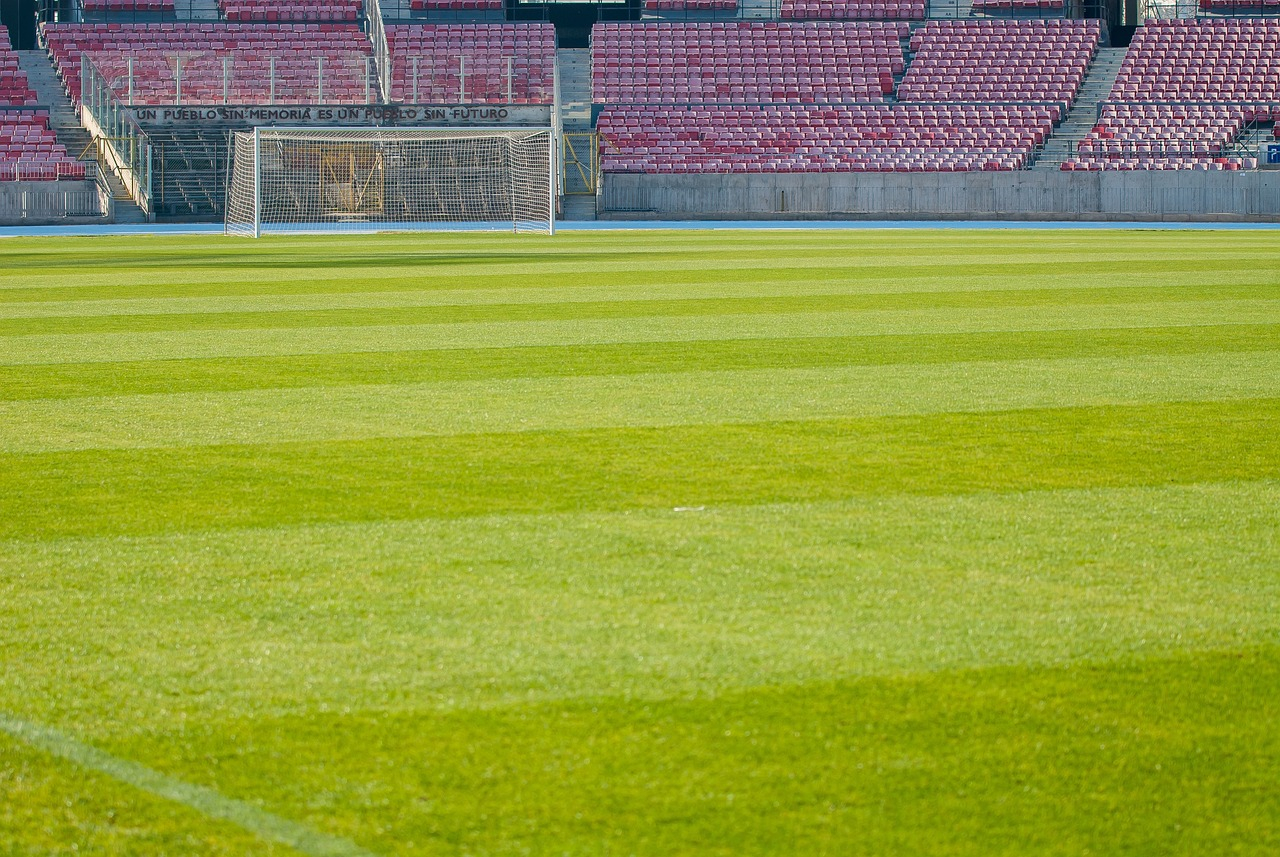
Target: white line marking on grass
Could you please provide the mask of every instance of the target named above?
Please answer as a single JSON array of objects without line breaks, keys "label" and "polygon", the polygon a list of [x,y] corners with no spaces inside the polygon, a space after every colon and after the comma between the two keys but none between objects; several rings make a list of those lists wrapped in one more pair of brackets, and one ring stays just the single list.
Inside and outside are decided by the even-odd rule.
[{"label": "white line marking on grass", "polygon": [[0,713],[0,730],[27,744],[84,767],[105,774],[153,795],[182,804],[208,817],[232,823],[262,839],[285,845],[311,857],[376,857],[372,853],[345,839],[320,833],[296,822],[275,815],[245,802],[229,798],[211,789],[184,782],[134,762],[111,755],[50,728]]}]

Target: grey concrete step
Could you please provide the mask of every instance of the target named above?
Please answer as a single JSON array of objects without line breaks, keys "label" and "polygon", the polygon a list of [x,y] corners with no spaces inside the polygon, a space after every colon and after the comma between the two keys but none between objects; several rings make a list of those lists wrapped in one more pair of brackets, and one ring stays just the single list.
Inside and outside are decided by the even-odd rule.
[{"label": "grey concrete step", "polygon": [[1091,64],[1070,111],[1047,142],[1033,167],[1038,170],[1055,171],[1077,151],[1077,145],[1096,124],[1098,103],[1108,97],[1121,67],[1127,48],[1100,48]]},{"label": "grey concrete step", "polygon": [[597,206],[597,197],[593,194],[587,195],[568,195],[563,197],[561,220],[570,221],[593,221],[598,219]]},{"label": "grey concrete step", "polygon": [[575,49],[558,49],[556,54],[558,74],[562,122],[566,128],[574,129],[589,128],[591,123],[592,83],[591,53],[589,49],[573,48]]}]

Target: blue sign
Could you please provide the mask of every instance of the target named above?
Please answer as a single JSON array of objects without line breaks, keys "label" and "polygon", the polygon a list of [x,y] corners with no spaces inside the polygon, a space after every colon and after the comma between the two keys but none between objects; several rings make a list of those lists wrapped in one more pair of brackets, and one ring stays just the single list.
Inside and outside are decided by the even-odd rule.
[{"label": "blue sign", "polygon": [[1266,146],[1266,164],[1280,164],[1280,143],[1268,143]]}]

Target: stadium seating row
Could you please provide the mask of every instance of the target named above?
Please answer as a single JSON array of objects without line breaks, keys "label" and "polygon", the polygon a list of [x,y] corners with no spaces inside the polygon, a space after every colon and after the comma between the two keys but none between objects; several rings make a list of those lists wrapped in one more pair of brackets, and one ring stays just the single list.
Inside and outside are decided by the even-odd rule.
[{"label": "stadium seating row", "polygon": [[612,107],[602,110],[597,127],[602,139],[602,166],[605,171],[675,173],[1010,170],[1025,167],[1034,149],[1050,135],[1054,118],[1048,107],[1035,105],[982,106],[964,105],[849,104],[816,106],[786,105],[724,107]]},{"label": "stadium seating row", "polygon": [[490,10],[500,10],[504,7],[503,0],[411,0],[410,7],[413,11],[423,12],[433,10],[467,11]]},{"label": "stadium seating row", "polygon": [[991,13],[992,12],[1005,12],[1035,10],[1043,12],[1061,12],[1065,7],[1064,0],[973,0],[972,7],[975,11]]},{"label": "stadium seating row", "polygon": [[360,17],[363,0],[219,0],[219,7],[228,21],[239,22],[288,22],[357,21]]},{"label": "stadium seating row", "polygon": [[61,179],[83,180],[86,176],[87,165],[72,158],[50,128],[48,114],[42,110],[0,110],[0,181],[51,181]]},{"label": "stadium seating row", "polygon": [[893,76],[903,71],[905,64],[901,40],[910,33],[907,22],[721,23],[687,23],[597,24],[593,33],[593,97],[597,103],[653,103],[700,101],[821,103],[835,101],[878,101],[893,90]]},{"label": "stadium seating row", "polygon": [[392,56],[392,98],[402,102],[433,103],[551,103],[554,99],[556,35],[553,25],[542,23],[527,24],[415,25],[387,26],[387,36]]},{"label": "stadium seating row", "polygon": [[910,46],[916,54],[896,94],[900,100],[942,101],[1004,101],[1069,104],[1073,101],[1098,46],[1101,29],[1097,20],[1040,19],[1020,21],[931,21],[911,35]]},{"label": "stadium seating row", "polygon": [[924,20],[928,4],[924,0],[780,0],[779,17],[786,20]]},{"label": "stadium seating row", "polygon": [[369,97],[371,45],[367,37],[353,24],[322,24],[173,23],[169,24],[50,24],[45,27],[46,42],[71,98],[79,100],[81,59],[87,55],[119,95],[132,91],[136,104],[171,104],[179,101],[190,104],[245,103],[364,103]]},{"label": "stadium seating row", "polygon": [[175,0],[83,0],[83,8],[85,12],[96,13],[131,12],[164,13],[173,13],[175,9]]},{"label": "stadium seating row", "polygon": [[0,29],[0,181],[43,181],[60,179],[84,179],[86,166],[71,157],[50,128],[48,111],[30,109],[37,105],[37,99],[25,72],[19,66],[18,56],[12,49],[7,30]]},{"label": "stadium seating row", "polygon": [[1229,103],[1278,101],[1280,96],[1280,19],[1252,18],[1226,18],[1194,21],[1152,20],[1136,32],[1110,95],[1110,100],[1180,102],[1208,101]]}]

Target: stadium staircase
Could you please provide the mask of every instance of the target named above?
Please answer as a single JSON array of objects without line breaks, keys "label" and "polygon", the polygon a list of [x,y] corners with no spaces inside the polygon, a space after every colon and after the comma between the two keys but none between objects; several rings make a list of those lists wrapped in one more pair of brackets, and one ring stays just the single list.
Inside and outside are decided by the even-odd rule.
[{"label": "stadium staircase", "polygon": [[566,131],[589,131],[591,127],[592,93],[592,62],[590,49],[563,49],[556,50],[556,58],[559,82],[562,121]]},{"label": "stadium staircase", "polygon": [[[562,49],[556,51],[562,122],[564,131],[569,134],[584,134],[592,131],[592,61],[590,49]],[[596,195],[582,192],[587,190],[577,169],[566,165],[562,220],[595,220],[597,216]],[[575,149],[584,150],[580,143]]]},{"label": "stadium staircase", "polygon": [[[56,73],[49,57],[44,51],[18,51],[19,66],[25,72],[41,106],[50,112],[50,125],[58,140],[72,156],[84,161],[98,161],[91,134],[81,126],[79,118]],[[141,223],[147,221],[144,212],[133,200],[117,176],[109,169],[101,169],[100,173],[114,199],[115,223]]]},{"label": "stadium staircase", "polygon": [[1097,122],[1097,104],[1109,97],[1126,53],[1127,48],[1099,48],[1080,87],[1077,97],[1070,111],[1045,146],[1034,166],[1037,170],[1058,171],[1063,163],[1076,153],[1078,145]]}]

